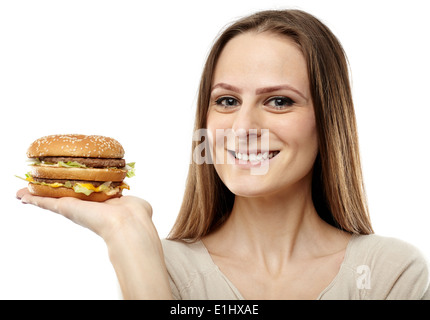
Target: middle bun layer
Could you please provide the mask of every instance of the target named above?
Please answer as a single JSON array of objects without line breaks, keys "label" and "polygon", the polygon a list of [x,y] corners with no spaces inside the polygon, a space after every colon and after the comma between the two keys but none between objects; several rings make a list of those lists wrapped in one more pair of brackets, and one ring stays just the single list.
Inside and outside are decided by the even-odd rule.
[{"label": "middle bun layer", "polygon": [[118,182],[123,181],[127,174],[127,170],[119,169],[111,169],[89,168],[65,168],[61,167],[47,166],[33,165],[30,172],[31,176],[48,179],[62,179],[73,180],[96,181],[104,181],[102,182],[111,181]]}]

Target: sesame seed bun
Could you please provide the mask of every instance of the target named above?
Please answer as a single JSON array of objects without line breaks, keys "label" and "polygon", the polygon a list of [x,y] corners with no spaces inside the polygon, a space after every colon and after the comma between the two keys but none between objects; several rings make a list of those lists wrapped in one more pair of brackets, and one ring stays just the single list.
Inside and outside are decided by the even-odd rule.
[{"label": "sesame seed bun", "polygon": [[95,135],[66,134],[64,135],[52,135],[43,137],[34,141],[29,147],[27,151],[27,156],[30,158],[34,158],[50,156],[79,157],[104,158],[114,158],[119,159],[124,157],[124,150],[121,144],[113,138]]}]

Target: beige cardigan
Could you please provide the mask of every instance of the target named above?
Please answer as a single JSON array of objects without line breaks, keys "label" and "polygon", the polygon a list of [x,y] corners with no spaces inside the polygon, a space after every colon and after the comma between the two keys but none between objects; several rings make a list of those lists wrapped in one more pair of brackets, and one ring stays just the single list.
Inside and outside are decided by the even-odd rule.
[{"label": "beige cardigan", "polygon": [[[318,299],[430,299],[429,278],[429,270],[427,262],[421,253],[413,246],[400,240],[376,235],[353,235],[349,241],[343,262],[338,273],[331,283],[320,293]],[[214,263],[203,242],[189,243],[162,239],[162,243],[173,296],[177,299],[244,299],[240,293]]]}]

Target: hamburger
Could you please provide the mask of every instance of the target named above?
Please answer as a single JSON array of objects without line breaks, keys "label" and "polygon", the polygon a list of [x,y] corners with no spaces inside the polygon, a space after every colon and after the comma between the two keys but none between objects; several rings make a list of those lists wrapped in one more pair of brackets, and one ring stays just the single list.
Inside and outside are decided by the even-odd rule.
[{"label": "hamburger", "polygon": [[43,137],[34,141],[29,147],[27,151],[31,169],[26,175],[25,180],[29,182],[28,189],[32,195],[57,198],[64,197],[72,197],[84,200],[101,202],[111,198],[120,197],[123,189],[129,189],[129,187],[123,180],[134,175],[134,163],[127,164],[123,158],[125,153],[121,144],[113,138],[95,135],[67,134],[69,135],[52,135]]}]

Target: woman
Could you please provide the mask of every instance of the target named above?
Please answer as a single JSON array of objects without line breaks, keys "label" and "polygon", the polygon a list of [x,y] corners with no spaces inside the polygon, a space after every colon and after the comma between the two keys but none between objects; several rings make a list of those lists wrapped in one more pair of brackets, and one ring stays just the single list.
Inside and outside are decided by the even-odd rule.
[{"label": "woman", "polygon": [[147,201],[134,197],[123,197],[100,204],[65,198],[56,199],[33,197],[24,188],[16,195],[25,203],[31,203],[59,213],[99,234],[106,242],[111,260],[117,274],[124,298],[237,299],[429,299],[428,272],[425,260],[415,248],[401,241],[373,235],[367,208],[362,180],[355,120],[346,60],[342,47],[330,30],[314,17],[302,11],[286,10],[260,12],[237,21],[221,34],[209,54],[201,80],[195,126],[196,131],[204,129],[207,134],[205,141],[193,141],[193,152],[197,149],[206,161],[191,164],[182,208],[168,240],[160,241],[151,219],[152,210]]}]

